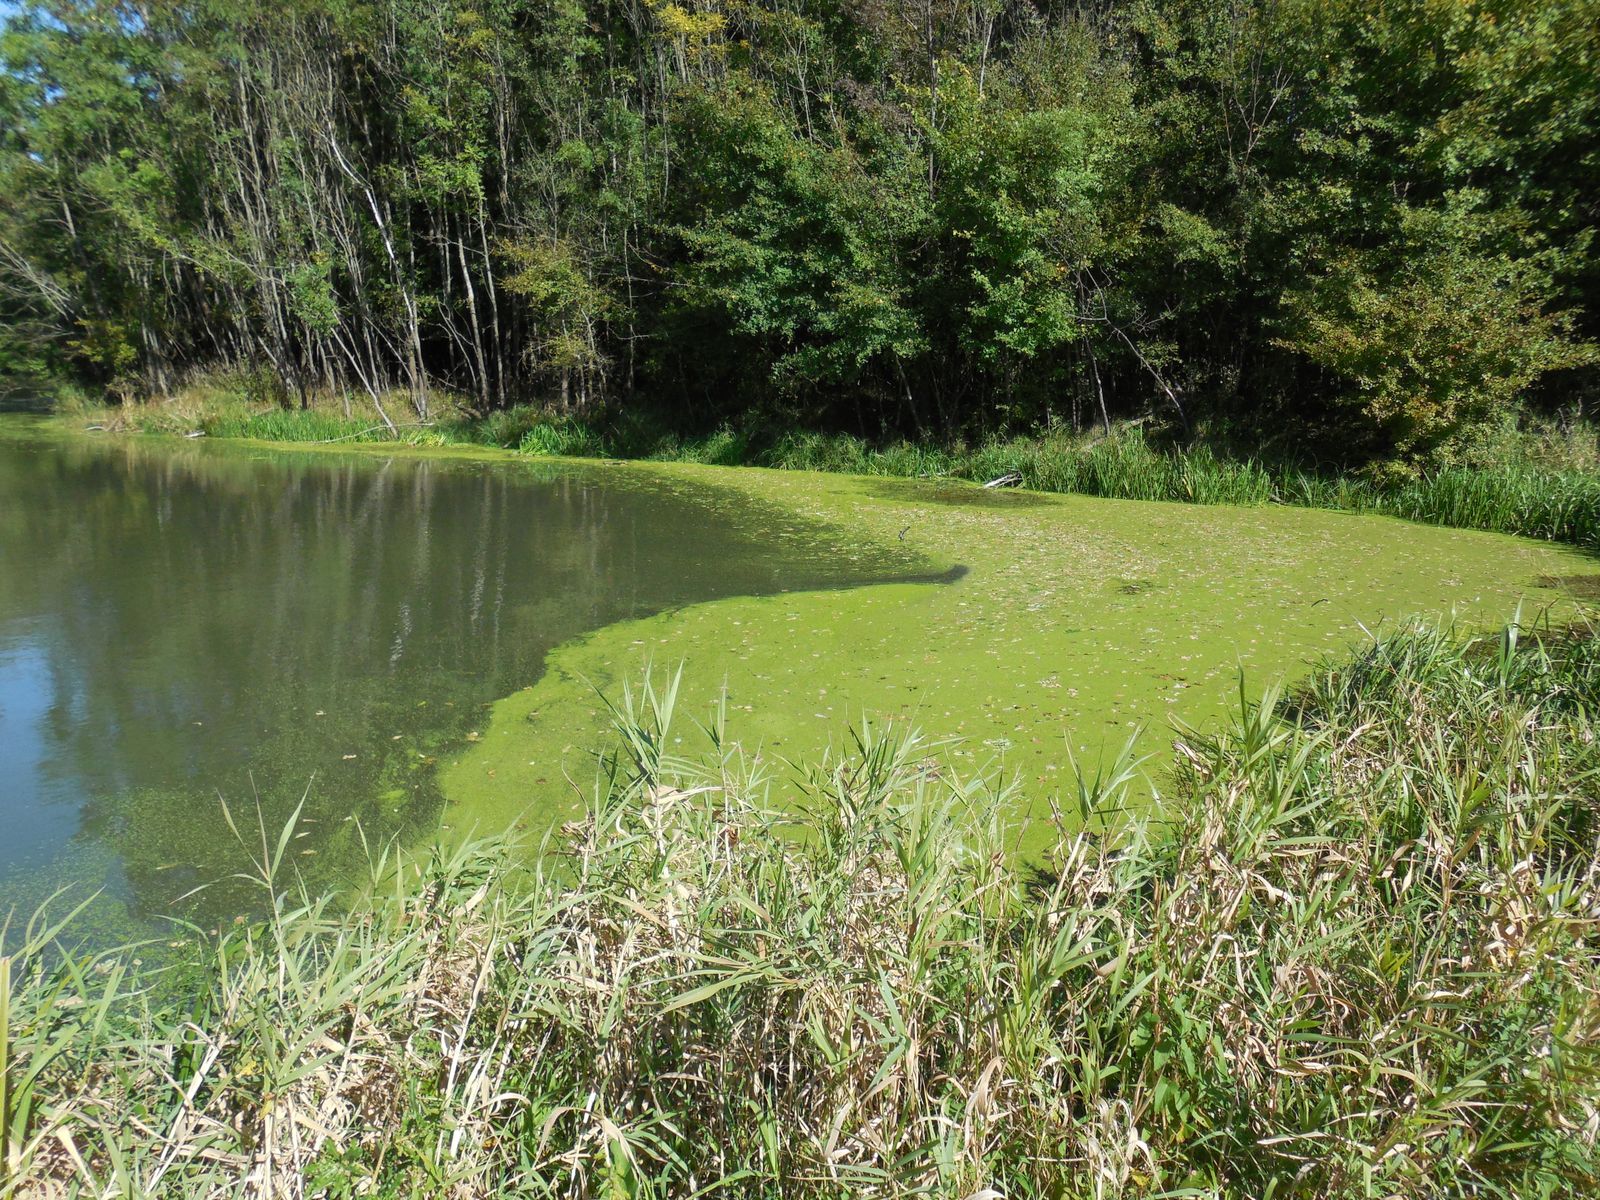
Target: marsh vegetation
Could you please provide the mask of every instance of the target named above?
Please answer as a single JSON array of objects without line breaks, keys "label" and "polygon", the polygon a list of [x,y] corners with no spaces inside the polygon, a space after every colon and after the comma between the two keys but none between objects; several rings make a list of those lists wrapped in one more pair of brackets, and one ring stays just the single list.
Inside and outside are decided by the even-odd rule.
[{"label": "marsh vegetation", "polygon": [[1391,515],[1438,525],[1506,533],[1600,549],[1600,443],[1587,421],[1535,422],[1485,435],[1460,460],[1416,469],[1352,471],[1291,456],[1266,457],[1241,448],[1152,438],[1139,423],[1114,426],[1108,433],[1059,431],[951,444],[903,441],[871,442],[851,435],[796,432],[739,433],[728,426],[704,435],[683,435],[651,422],[618,418],[582,420],[528,405],[479,418],[457,408],[392,433],[373,413],[346,416],[325,406],[293,410],[247,404],[223,387],[195,388],[167,402],[109,407],[73,398],[56,410],[72,425],[126,432],[193,433],[295,443],[398,443],[415,446],[492,446],[540,457],[574,456],[768,467],[914,479],[943,478],[981,483],[1014,476],[1025,489],[1113,498],[1208,504],[1282,504]]}]

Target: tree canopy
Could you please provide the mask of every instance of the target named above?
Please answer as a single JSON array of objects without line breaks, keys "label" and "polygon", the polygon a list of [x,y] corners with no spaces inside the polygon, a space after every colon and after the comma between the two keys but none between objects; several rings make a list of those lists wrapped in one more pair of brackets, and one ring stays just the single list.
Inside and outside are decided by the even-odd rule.
[{"label": "tree canopy", "polygon": [[244,371],[284,404],[336,390],[427,415],[445,387],[482,412],[529,400],[580,410],[650,406],[685,426],[789,420],[861,433],[951,437],[1160,412],[1184,426],[1200,418],[1318,435],[1360,454],[1422,461],[1526,399],[1581,402],[1593,393],[1600,306],[1600,29],[1588,0],[1113,0],[1068,6],[1048,0],[280,0],[49,0],[13,15],[0,43],[0,372],[67,377],[123,398],[159,394],[219,367]]}]

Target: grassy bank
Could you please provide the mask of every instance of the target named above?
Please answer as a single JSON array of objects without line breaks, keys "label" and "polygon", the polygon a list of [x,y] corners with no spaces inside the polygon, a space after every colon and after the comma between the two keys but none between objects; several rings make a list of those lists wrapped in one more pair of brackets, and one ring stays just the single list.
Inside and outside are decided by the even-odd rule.
[{"label": "grassy bank", "polygon": [[689,438],[633,417],[586,423],[522,407],[475,420],[447,407],[429,423],[398,424],[393,432],[376,412],[325,407],[297,411],[246,401],[227,387],[201,387],[163,403],[111,409],[69,401],[62,410],[77,425],[293,442],[389,441],[420,445],[487,445],[526,453],[759,466],[892,477],[945,477],[983,482],[1014,474],[1031,490],[1127,499],[1236,504],[1278,503],[1391,515],[1432,524],[1513,534],[1600,549],[1600,456],[1593,431],[1542,426],[1530,432],[1508,431],[1463,455],[1463,464],[1420,473],[1327,471],[1222,453],[1203,443],[1186,450],[1157,447],[1137,425],[1120,428],[1110,436],[1049,434],[950,447],[907,443],[877,445],[849,435],[794,431],[759,438],[727,429]]},{"label": "grassy bank", "polygon": [[12,1185],[30,1194],[578,1195],[1305,1196],[1583,1196],[1600,1186],[1600,956],[1594,945],[1600,826],[1600,644],[1587,636],[1505,633],[1471,642],[1421,628],[1398,633],[1314,672],[1301,695],[1242,707],[1220,735],[1183,740],[1159,820],[1143,819],[1124,763],[1059,799],[1086,832],[1059,836],[1037,872],[1005,852],[1003,781],[962,776],[936,748],[863,730],[852,752],[811,767],[804,785],[761,776],[714,719],[691,751],[674,741],[676,688],[660,681],[619,701],[617,736],[590,806],[530,878],[501,845],[480,845],[387,872],[351,913],[297,894],[288,873],[294,830],[261,843],[262,886],[274,915],[157,970],[128,950],[85,961],[60,954],[41,930],[10,966],[4,1148]]}]

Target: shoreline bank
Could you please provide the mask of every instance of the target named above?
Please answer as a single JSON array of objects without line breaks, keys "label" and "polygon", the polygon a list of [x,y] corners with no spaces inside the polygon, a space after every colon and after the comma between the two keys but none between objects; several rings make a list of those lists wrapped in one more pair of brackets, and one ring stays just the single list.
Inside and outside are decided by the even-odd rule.
[{"label": "shoreline bank", "polygon": [[1600,475],[1593,435],[1550,432],[1511,441],[1484,463],[1466,463],[1410,473],[1331,472],[1225,453],[1202,441],[1186,449],[1154,445],[1139,422],[1117,426],[1110,435],[1056,433],[993,439],[972,445],[896,442],[878,445],[851,435],[796,431],[758,439],[728,428],[691,436],[656,427],[646,418],[620,418],[593,423],[521,407],[474,419],[448,410],[424,426],[401,427],[394,435],[374,417],[319,407],[299,410],[249,404],[236,396],[209,391],[193,397],[105,410],[79,404],[54,416],[64,427],[94,425],[129,431],[205,435],[233,440],[339,447],[367,445],[494,450],[515,458],[567,458],[772,468],[898,479],[939,479],[976,484],[1015,476],[1030,491],[1201,504],[1272,504],[1393,516],[1426,524],[1505,533],[1600,551]]},{"label": "shoreline bank", "polygon": [[[926,770],[926,744],[880,734],[778,786],[726,751],[692,765],[672,753],[674,717],[660,690],[621,705],[613,769],[558,844],[566,874],[541,874],[501,841],[436,851],[375,875],[365,902],[346,909],[294,892],[290,864],[263,868],[268,919],[227,930],[179,969],[140,964],[137,947],[61,962],[45,929],[0,974],[9,1004],[0,1017],[15,1073],[6,1168],[25,1188],[195,1195],[233,1190],[247,1173],[264,1192],[527,1194],[591,1191],[597,1177],[630,1194],[676,1194],[723,1185],[803,1196],[1025,1194],[1196,1190],[1232,1200],[1290,1190],[1326,1195],[1582,1196],[1600,1183],[1593,1115],[1600,963],[1590,932],[1595,887],[1596,643],[1588,637],[1537,638],[1513,627],[1470,643],[1427,629],[1401,631],[1319,668],[1289,708],[1269,696],[1177,750],[1167,820],[1133,823],[1118,840],[1058,831],[1041,871],[1006,854],[1001,779]],[[1077,800],[1091,813],[1124,808],[1129,777],[1083,779]],[[811,839],[783,837],[791,792],[817,826]]]}]

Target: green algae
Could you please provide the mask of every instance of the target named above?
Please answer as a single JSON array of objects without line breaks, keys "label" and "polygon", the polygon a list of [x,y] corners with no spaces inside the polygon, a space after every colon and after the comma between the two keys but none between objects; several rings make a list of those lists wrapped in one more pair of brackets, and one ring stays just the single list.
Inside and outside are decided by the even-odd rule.
[{"label": "green algae", "polygon": [[[840,742],[862,714],[915,725],[934,739],[956,739],[946,752],[960,764],[995,766],[1022,779],[1033,817],[1047,815],[1051,796],[1070,785],[1074,761],[1090,763],[1129,742],[1149,754],[1171,738],[1176,723],[1205,724],[1237,700],[1241,672],[1254,687],[1304,669],[1305,663],[1415,615],[1475,623],[1504,621],[1520,602],[1560,620],[1577,611],[1571,590],[1544,585],[1581,575],[1593,561],[1583,553],[1498,535],[1435,528],[1389,518],[1280,507],[1230,507],[1015,494],[1026,502],[952,504],[949,485],[895,484],[828,475],[672,465],[648,468],[789,508],[868,543],[910,548],[938,568],[967,568],[945,587],[898,583],[843,591],[718,600],[607,627],[553,650],[540,682],[497,703],[480,739],[440,773],[452,828],[487,830],[517,824],[536,832],[576,812],[593,779],[595,746],[604,744],[608,715],[600,698],[650,666],[685,669],[679,708],[701,718],[725,702],[730,734],[745,753],[777,764],[810,759]],[[1018,821],[1023,845],[1040,835]]]},{"label": "green algae", "polygon": [[927,481],[873,480],[869,485],[869,494],[875,497],[898,501],[913,501],[957,506],[1002,508],[1030,507],[1049,503],[1051,497],[1044,493],[1006,488],[993,488],[957,479],[941,478]]},{"label": "green algae", "polygon": [[1600,574],[1591,573],[1582,575],[1564,576],[1541,576],[1534,581],[1539,587],[1560,591],[1576,599],[1589,600],[1600,600]]}]

